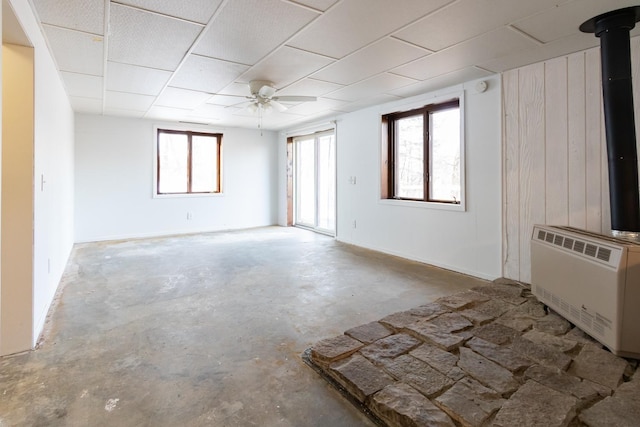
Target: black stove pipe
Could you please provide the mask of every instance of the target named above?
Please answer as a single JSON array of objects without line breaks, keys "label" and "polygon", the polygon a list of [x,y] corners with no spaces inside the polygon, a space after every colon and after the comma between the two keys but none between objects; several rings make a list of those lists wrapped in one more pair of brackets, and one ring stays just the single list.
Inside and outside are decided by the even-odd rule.
[{"label": "black stove pipe", "polygon": [[603,95],[608,159],[608,165],[610,196],[611,224],[614,235],[628,233],[636,236],[640,229],[640,198],[638,180],[638,164],[631,74],[630,31],[640,19],[640,6],[616,10],[597,16],[587,21],[580,26],[581,31],[595,34],[600,39]]}]

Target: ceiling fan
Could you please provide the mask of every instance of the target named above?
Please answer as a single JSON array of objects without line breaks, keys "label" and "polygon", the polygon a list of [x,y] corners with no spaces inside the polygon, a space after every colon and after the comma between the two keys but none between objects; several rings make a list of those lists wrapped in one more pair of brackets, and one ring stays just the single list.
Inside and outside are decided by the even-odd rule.
[{"label": "ceiling fan", "polygon": [[249,83],[249,87],[251,95],[246,97],[250,100],[246,102],[247,107],[250,111],[259,113],[268,112],[273,109],[282,112],[288,108],[280,102],[303,102],[316,101],[318,98],[311,96],[277,96],[276,93],[277,90],[274,85],[273,82],[265,80],[254,80]]}]

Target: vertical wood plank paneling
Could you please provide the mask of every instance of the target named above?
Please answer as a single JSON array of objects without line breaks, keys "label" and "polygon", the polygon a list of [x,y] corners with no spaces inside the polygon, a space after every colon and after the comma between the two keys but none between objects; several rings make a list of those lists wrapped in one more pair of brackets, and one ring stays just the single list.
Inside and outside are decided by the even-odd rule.
[{"label": "vertical wood plank paneling", "polygon": [[568,225],[568,137],[567,116],[568,110],[567,89],[567,57],[561,57],[546,62],[544,79],[545,143],[545,178],[546,182],[545,223],[556,225]]},{"label": "vertical wood plank paneling", "polygon": [[568,177],[569,225],[578,228],[586,228],[586,207],[585,166],[586,161],[585,152],[585,52],[579,52],[568,57],[568,113],[567,117],[568,133]]},{"label": "vertical wood plank paneling", "polygon": [[504,247],[503,254],[504,276],[511,279],[520,280],[520,261],[519,196],[519,112],[518,69],[503,73],[503,109],[504,113],[503,142],[503,170],[504,176],[503,189]]},{"label": "vertical wood plank paneling", "polygon": [[545,135],[544,110],[544,63],[539,63],[519,69],[519,79],[520,155],[519,163],[520,167],[519,185],[520,189],[520,280],[530,283],[530,240],[533,224],[538,223],[543,223],[545,219],[545,148],[544,139]]},{"label": "vertical wood plank paneling", "polygon": [[[599,47],[583,52],[510,71],[503,74],[503,115],[504,217],[504,276],[530,283],[530,242],[532,225],[536,223],[562,223],[565,218],[569,225],[597,232],[607,232],[610,228],[610,218],[605,130],[603,113]],[[634,101],[636,116],[636,133],[640,137],[640,38],[633,38],[631,42]],[[640,142],[637,138],[640,153]]]},{"label": "vertical wood plank paneling", "polygon": [[586,228],[591,231],[601,232],[602,208],[602,172],[601,121],[602,99],[600,64],[600,49],[591,49],[585,53],[585,82],[586,94],[585,98],[586,130],[585,140],[586,178],[585,182],[586,190]]}]

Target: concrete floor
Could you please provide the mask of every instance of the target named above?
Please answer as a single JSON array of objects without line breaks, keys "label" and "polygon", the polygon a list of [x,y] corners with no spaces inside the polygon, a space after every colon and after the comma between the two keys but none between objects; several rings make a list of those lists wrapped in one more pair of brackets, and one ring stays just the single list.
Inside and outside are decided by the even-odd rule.
[{"label": "concrete floor", "polygon": [[0,426],[369,426],[374,425],[302,361],[300,354],[318,340],[336,335],[350,328],[487,282],[336,242],[331,238],[295,228],[271,227],[244,231],[77,245],[62,283],[56,307],[52,309],[42,343],[36,351],[0,359]]}]

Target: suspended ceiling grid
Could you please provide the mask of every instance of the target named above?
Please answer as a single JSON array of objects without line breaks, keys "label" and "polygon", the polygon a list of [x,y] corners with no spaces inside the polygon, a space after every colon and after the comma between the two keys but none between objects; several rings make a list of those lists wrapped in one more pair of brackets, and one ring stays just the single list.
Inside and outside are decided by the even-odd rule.
[{"label": "suspended ceiling grid", "polygon": [[277,130],[429,91],[596,46],[599,42],[593,35],[580,33],[578,27],[583,21],[603,12],[633,5],[637,2],[628,0],[303,0],[31,0],[76,112],[254,128],[258,118],[239,105],[249,93],[248,82],[254,79],[273,81],[280,95],[317,96],[319,101],[289,105],[287,111],[265,115],[262,128]]}]

